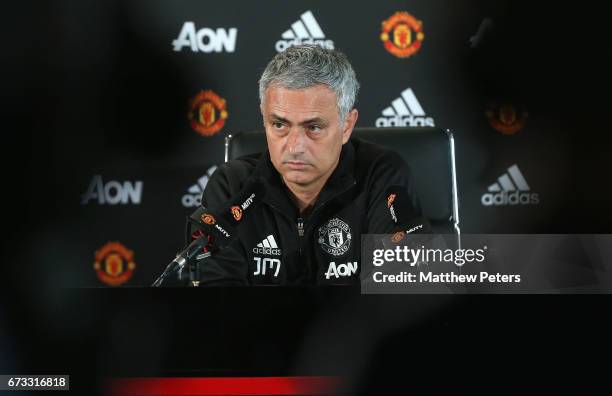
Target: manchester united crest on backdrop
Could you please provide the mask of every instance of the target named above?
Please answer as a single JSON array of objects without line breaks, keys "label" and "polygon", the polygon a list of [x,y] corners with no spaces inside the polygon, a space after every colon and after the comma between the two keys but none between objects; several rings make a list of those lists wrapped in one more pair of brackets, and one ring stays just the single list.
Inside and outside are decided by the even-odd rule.
[{"label": "manchester united crest on backdrop", "polygon": [[228,114],[226,107],[226,101],[211,90],[206,90],[199,93],[191,99],[189,109],[188,118],[193,129],[200,134],[204,136],[212,136],[221,130],[225,124]]},{"label": "manchester united crest on backdrop", "polygon": [[128,249],[119,242],[109,242],[95,252],[95,257],[94,268],[100,281],[111,286],[117,286],[126,282],[131,278],[136,265],[134,261],[134,252]]},{"label": "manchester united crest on backdrop", "polygon": [[395,56],[401,58],[406,58],[411,56],[417,52],[420,48],[424,39],[423,26],[422,22],[415,18],[407,12],[397,12],[386,20],[382,22],[382,31],[380,37],[386,50]]},{"label": "manchester united crest on backdrop", "polygon": [[524,128],[528,115],[527,109],[510,104],[491,104],[486,112],[489,123],[495,130],[505,135],[512,135]]}]

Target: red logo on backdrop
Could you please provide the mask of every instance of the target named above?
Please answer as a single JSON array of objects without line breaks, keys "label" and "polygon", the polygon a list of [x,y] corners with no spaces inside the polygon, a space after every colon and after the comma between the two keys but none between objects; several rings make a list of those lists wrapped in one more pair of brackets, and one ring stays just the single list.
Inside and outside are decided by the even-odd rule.
[{"label": "red logo on backdrop", "polygon": [[401,58],[406,58],[411,56],[420,49],[424,38],[422,23],[407,12],[397,12],[389,18],[382,22],[382,32],[380,37],[386,50],[395,56]]},{"label": "red logo on backdrop", "polygon": [[243,212],[240,206],[232,206],[231,209],[232,214],[236,221],[240,221],[242,217]]},{"label": "red logo on backdrop", "polygon": [[396,197],[396,194],[390,194],[387,199],[387,204],[388,208],[390,208],[394,201]]},{"label": "red logo on backdrop", "polygon": [[205,224],[214,225],[216,222],[215,218],[211,214],[205,213],[202,216],[201,214],[201,219]]},{"label": "red logo on backdrop", "polygon": [[228,116],[225,100],[211,90],[206,90],[199,93],[190,100],[188,118],[193,129],[200,134],[204,136],[212,136],[222,129]]},{"label": "red logo on backdrop", "polygon": [[134,262],[134,253],[119,242],[108,242],[99,250],[95,252],[95,257],[94,268],[100,281],[111,286],[117,286],[126,282],[131,278],[136,265]]},{"label": "red logo on backdrop", "polygon": [[494,104],[488,107],[490,108],[485,112],[491,126],[499,132],[505,135],[512,135],[524,128],[528,116],[528,112],[524,109],[517,110],[516,106],[509,104],[504,104],[500,105]]}]

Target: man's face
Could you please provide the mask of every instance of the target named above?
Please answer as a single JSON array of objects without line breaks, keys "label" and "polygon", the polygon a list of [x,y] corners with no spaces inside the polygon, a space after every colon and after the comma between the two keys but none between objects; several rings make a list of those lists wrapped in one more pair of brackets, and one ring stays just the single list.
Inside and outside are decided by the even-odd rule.
[{"label": "man's face", "polygon": [[304,89],[289,89],[277,87],[271,87],[266,90],[264,102],[261,107],[271,161],[276,169],[281,175],[286,184],[298,186],[305,189],[311,187],[321,189],[337,165],[342,145],[348,141],[357,119],[357,110],[353,109],[347,116],[345,121],[341,126],[335,94],[327,85],[318,85]]}]

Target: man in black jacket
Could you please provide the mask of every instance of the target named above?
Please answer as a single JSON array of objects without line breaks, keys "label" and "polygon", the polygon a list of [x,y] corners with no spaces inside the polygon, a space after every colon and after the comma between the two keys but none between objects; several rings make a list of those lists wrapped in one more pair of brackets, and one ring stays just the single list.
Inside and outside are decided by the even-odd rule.
[{"label": "man in black jacket", "polygon": [[235,197],[255,184],[263,185],[264,194],[259,203],[251,208],[236,231],[239,237],[229,246],[217,252],[201,265],[201,285],[268,285],[347,284],[359,282],[360,273],[371,269],[371,263],[363,262],[360,257],[361,234],[388,234],[399,230],[392,204],[398,193],[409,208],[402,209],[416,218],[421,214],[418,200],[413,190],[408,167],[399,155],[376,145],[350,137],[359,115],[354,105],[359,85],[354,72],[346,57],[340,51],[324,49],[316,45],[303,45],[290,48],[274,57],[267,66],[259,82],[260,103],[269,151],[262,154],[246,156],[229,162],[219,167],[210,180],[202,196],[202,204],[208,208],[224,208]]}]

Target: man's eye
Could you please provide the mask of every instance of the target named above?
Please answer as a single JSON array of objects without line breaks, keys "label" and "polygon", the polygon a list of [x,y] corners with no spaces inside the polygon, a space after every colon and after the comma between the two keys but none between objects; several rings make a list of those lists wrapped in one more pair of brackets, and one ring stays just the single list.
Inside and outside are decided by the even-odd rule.
[{"label": "man's eye", "polygon": [[309,125],[308,128],[309,131],[312,132],[319,132],[321,131],[321,127],[318,125]]},{"label": "man's eye", "polygon": [[282,124],[284,123],[278,122],[273,122],[272,125],[275,129],[282,129],[284,125]]}]

